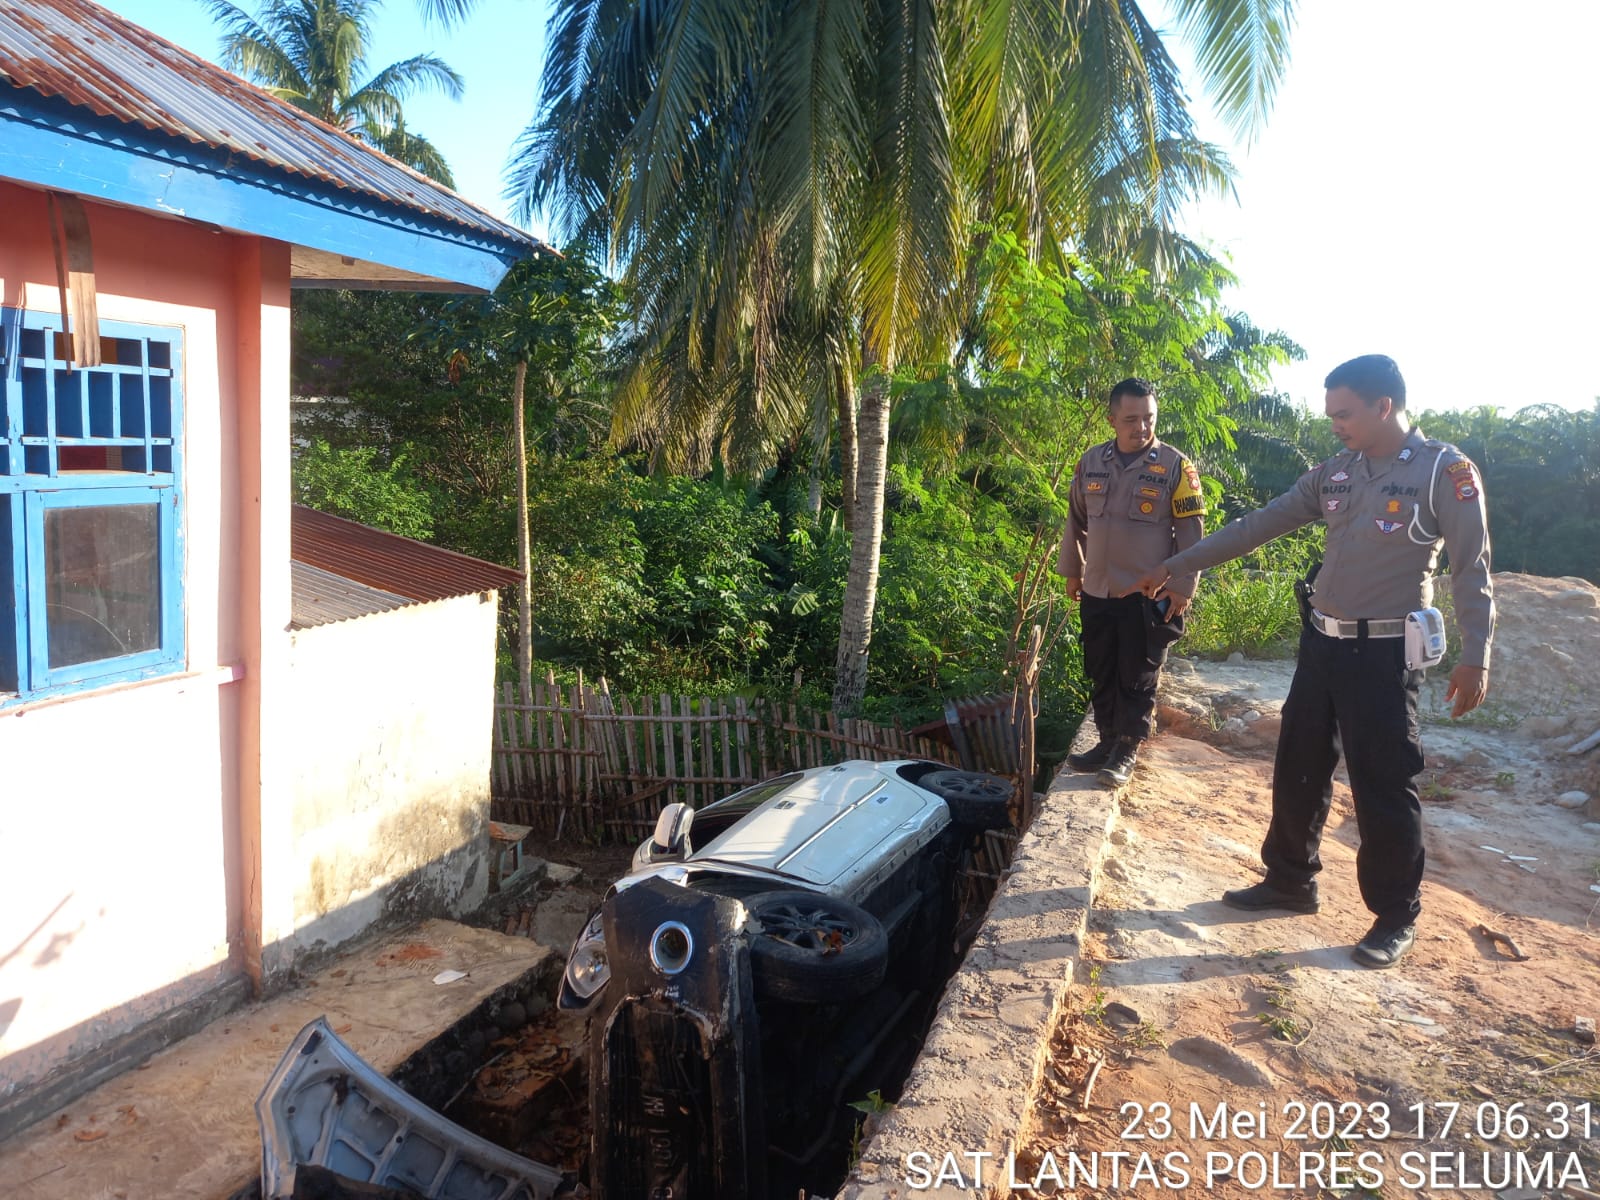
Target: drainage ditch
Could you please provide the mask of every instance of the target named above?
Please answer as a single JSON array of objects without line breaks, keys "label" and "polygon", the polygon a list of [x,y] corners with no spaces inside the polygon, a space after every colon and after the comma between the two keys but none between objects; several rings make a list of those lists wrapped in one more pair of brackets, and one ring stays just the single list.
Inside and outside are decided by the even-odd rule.
[{"label": "drainage ditch", "polygon": [[[927,1035],[945,983],[958,966],[992,894],[996,862],[986,853],[983,868],[971,863],[957,876],[956,918],[936,967],[904,981],[889,979],[841,1018],[835,1010],[819,1025],[815,1007],[765,1002],[756,1010],[767,1034],[760,1039],[765,1108],[776,1116],[767,1119],[766,1194],[832,1196],[843,1186],[865,1131],[896,1102]],[[556,950],[556,970],[541,978],[540,991],[483,1011],[478,1022],[451,1031],[449,1045],[431,1048],[397,1081],[452,1121],[517,1154],[554,1167],[592,1187],[588,1015],[560,1010],[553,1002],[567,946],[604,890],[594,871],[606,879],[621,872],[603,854],[578,883],[506,900],[479,920],[533,937]]]}]

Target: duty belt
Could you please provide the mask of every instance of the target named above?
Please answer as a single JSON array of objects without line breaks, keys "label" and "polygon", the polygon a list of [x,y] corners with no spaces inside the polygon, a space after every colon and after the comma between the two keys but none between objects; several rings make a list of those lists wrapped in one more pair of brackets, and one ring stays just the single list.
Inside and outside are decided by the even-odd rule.
[{"label": "duty belt", "polygon": [[1366,636],[1372,638],[1391,638],[1404,636],[1405,619],[1353,620],[1343,620],[1328,616],[1315,609],[1311,609],[1311,625],[1324,635],[1336,638],[1357,638],[1361,636],[1360,626],[1366,625]]}]

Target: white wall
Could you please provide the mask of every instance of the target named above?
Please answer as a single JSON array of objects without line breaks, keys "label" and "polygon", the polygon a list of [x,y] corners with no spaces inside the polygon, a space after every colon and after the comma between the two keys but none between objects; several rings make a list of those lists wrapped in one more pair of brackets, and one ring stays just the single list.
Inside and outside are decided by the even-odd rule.
[{"label": "white wall", "polygon": [[292,753],[295,955],[335,946],[384,916],[458,915],[477,906],[486,896],[496,614],[493,592],[419,605],[298,631],[292,635],[285,721]]},{"label": "white wall", "polygon": [[[247,239],[106,206],[89,204],[101,318],[181,327],[185,333],[183,370],[186,670],[183,675],[0,709],[0,1102],[62,1065],[239,975],[229,949],[241,923],[238,858],[240,627],[237,466],[239,455],[236,288]],[[0,304],[49,310],[59,308],[44,193],[0,182]],[[287,296],[287,254],[276,281]],[[259,257],[251,261],[261,293]]]}]

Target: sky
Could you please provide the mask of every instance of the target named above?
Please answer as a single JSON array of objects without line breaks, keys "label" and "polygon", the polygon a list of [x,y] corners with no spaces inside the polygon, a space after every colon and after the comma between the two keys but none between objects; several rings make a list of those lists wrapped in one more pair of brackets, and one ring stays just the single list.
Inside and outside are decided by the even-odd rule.
[{"label": "sky", "polygon": [[[1234,195],[1198,203],[1183,222],[1186,231],[1227,254],[1241,282],[1225,299],[1261,327],[1282,330],[1306,348],[1307,360],[1276,371],[1274,386],[1320,410],[1324,375],[1347,357],[1374,352],[1393,355],[1407,380],[1410,408],[1520,407],[1538,402],[1588,410],[1600,396],[1600,235],[1591,223],[1600,187],[1600,102],[1590,61],[1600,41],[1600,1],[1526,0],[1511,6],[1480,0],[1301,0],[1288,73],[1263,133],[1249,146],[1238,146],[1196,93],[1201,134],[1227,148],[1238,170]],[[422,22],[411,0],[389,0],[375,24],[374,69],[428,49],[450,63],[466,80],[463,101],[420,95],[407,103],[408,124],[444,151],[463,195],[499,216],[510,216],[501,178],[509,148],[533,115],[542,63],[547,0],[480,0],[475,14],[450,32]],[[107,6],[191,50],[214,59],[219,55],[217,28],[199,0],[115,0]]]}]

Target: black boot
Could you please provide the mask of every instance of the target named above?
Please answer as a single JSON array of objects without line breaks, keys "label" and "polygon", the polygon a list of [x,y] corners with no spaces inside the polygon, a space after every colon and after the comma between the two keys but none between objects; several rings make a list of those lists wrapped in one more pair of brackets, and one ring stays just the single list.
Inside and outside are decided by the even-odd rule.
[{"label": "black boot", "polygon": [[1224,892],[1222,900],[1231,907],[1246,911],[1258,911],[1278,909],[1301,913],[1314,914],[1319,911],[1318,885],[1314,882],[1298,887],[1281,887],[1269,881],[1264,881],[1248,887]]},{"label": "black boot", "polygon": [[1139,739],[1128,737],[1119,737],[1115,743],[1109,758],[1098,774],[1099,782],[1104,786],[1115,788],[1123,787],[1130,781],[1136,764],[1139,744]]},{"label": "black boot", "polygon": [[1082,753],[1067,755],[1067,763],[1072,770],[1084,773],[1092,773],[1098,771],[1109,759],[1115,744],[1113,740],[1102,737],[1092,748]]}]

